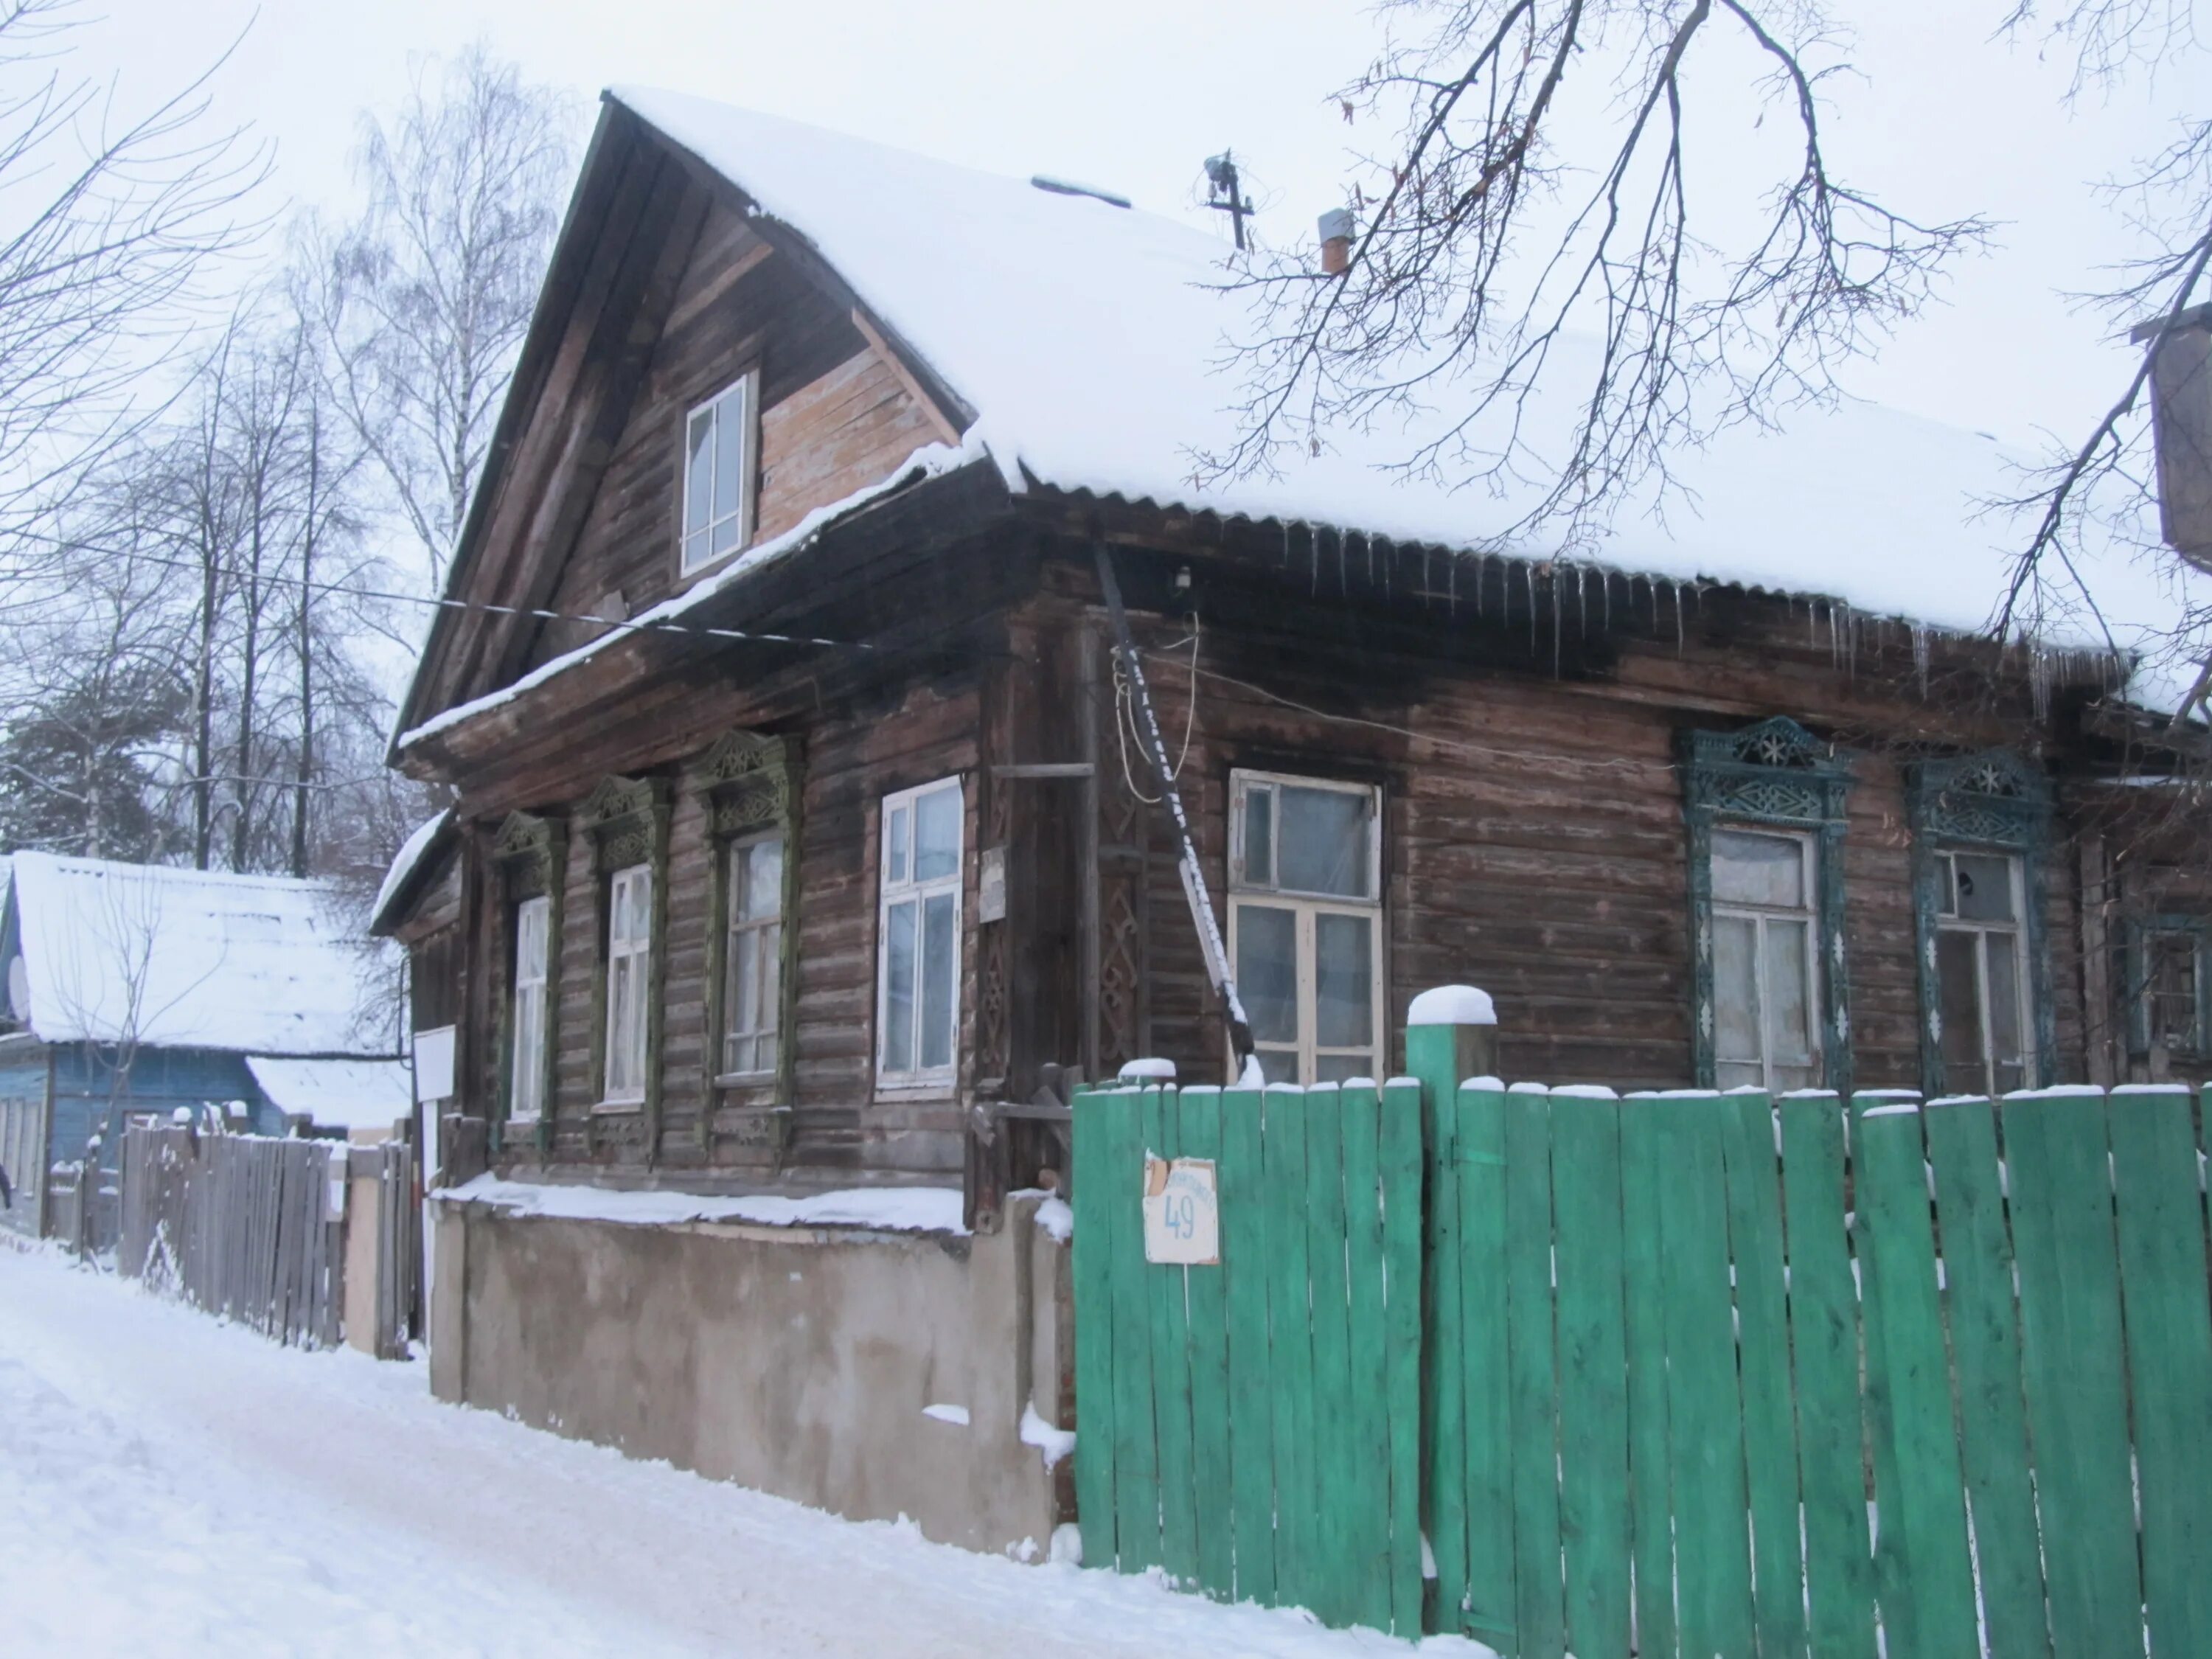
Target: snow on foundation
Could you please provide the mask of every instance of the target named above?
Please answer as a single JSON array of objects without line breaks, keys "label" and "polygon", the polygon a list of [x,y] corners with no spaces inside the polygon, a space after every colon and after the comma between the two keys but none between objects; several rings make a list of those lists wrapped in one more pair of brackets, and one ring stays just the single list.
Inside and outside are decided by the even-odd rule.
[{"label": "snow on foundation", "polygon": [[459,1187],[439,1189],[429,1194],[434,1202],[485,1203],[504,1215],[645,1226],[718,1222],[799,1227],[846,1227],[874,1231],[963,1234],[962,1193],[955,1188],[878,1188],[844,1189],[797,1197],[773,1194],[714,1197],[663,1190],[626,1191],[592,1186],[516,1182],[486,1174]]}]

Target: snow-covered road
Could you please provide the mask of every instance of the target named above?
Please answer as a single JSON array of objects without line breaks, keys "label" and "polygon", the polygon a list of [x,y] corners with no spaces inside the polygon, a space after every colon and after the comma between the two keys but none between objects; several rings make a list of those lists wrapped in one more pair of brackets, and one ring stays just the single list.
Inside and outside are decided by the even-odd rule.
[{"label": "snow-covered road", "polygon": [[[906,1528],[857,1523],[429,1400],[422,1367],[289,1351],[48,1255],[0,1247],[0,1650],[11,1655],[624,1655],[1022,1656],[1281,1655],[1306,1659],[1413,1651],[1380,1635],[1322,1632],[1293,1614],[1217,1607],[1146,1582],[1060,1566],[1026,1567],[924,1542]],[[1441,1640],[1422,1644],[1423,1656],[1475,1651]]]}]

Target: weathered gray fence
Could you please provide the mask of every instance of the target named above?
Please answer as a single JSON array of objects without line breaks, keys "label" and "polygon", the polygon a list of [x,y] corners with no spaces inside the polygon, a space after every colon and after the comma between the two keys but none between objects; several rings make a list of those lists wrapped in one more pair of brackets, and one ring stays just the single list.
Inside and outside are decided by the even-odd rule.
[{"label": "weathered gray fence", "polygon": [[[201,1133],[188,1127],[133,1127],[125,1133],[118,1271],[167,1289],[209,1312],[244,1323],[284,1343],[314,1347],[336,1345],[344,1334],[346,1235],[349,1208],[361,1225],[376,1229],[372,1335],[360,1345],[382,1355],[403,1352],[414,1297],[411,1228],[398,1218],[411,1213],[412,1160],[404,1144],[356,1150],[337,1142]],[[349,1164],[356,1158],[377,1182],[375,1203],[349,1206]]]}]

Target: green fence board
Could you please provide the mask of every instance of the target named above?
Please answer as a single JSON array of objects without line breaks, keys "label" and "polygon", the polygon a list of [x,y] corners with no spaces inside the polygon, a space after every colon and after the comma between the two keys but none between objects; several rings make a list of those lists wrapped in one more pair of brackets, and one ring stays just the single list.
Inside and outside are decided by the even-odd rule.
[{"label": "green fence board", "polygon": [[1271,1357],[1277,1390],[1273,1412],[1276,1488],[1278,1601],[1287,1605],[1310,1604],[1316,1552],[1315,1527],[1317,1503],[1314,1481],[1314,1420],[1308,1279],[1306,1098],[1300,1091],[1271,1088],[1263,1094],[1271,1268],[1269,1297]]},{"label": "green fence board", "polygon": [[1516,1087],[1504,1100],[1506,1213],[1505,1247],[1515,1589],[1516,1653],[1519,1659],[1562,1659],[1565,1650],[1558,1477],[1559,1464],[1554,1318],[1549,1104],[1547,1091]]},{"label": "green fence board", "polygon": [[1803,1656],[1806,1644],[1798,1481],[1779,1194],[1780,1173],[1772,1106],[1765,1093],[1744,1092],[1726,1096],[1723,1145],[1730,1250],[1734,1263],[1741,1353],[1744,1446],[1753,1537],[1755,1631],[1759,1653],[1765,1659]]},{"label": "green fence board", "polygon": [[1516,1609],[1508,1344],[1509,1292],[1504,1272],[1507,1205],[1504,1130],[1505,1094],[1502,1088],[1464,1087],[1457,1091],[1461,1266],[1461,1381],[1467,1452],[1468,1590],[1462,1628],[1490,1645],[1513,1651]]},{"label": "green fence board", "polygon": [[1973,1572],[1966,1538],[1963,1485],[1938,1290],[1919,1108],[1911,1103],[1880,1100],[1855,1112],[1854,1166],[1867,1331],[1867,1416],[1876,1451],[1876,1582],[1887,1651],[1893,1659],[1938,1659],[1976,1651]]},{"label": "green fence board", "polygon": [[2034,1453],[2054,1650],[2069,1656],[2114,1651],[2116,1633],[2137,1630],[2141,1613],[2123,1364],[2122,1334],[2104,1099],[2093,1092],[2008,1097],[1999,1117],[2009,1179],[2029,1430]]},{"label": "green fence board", "polygon": [[1753,1648],[1747,1505],[1720,1131],[1725,1106],[1719,1097],[1659,1101],[1663,1309],[1669,1420],[1668,1452],[1675,1536],[1679,1638],[1684,1655],[1747,1656]]},{"label": "green fence board", "polygon": [[1142,1238],[1141,1200],[1146,1141],[1143,1097],[1137,1091],[1109,1091],[1096,1097],[1097,1106],[1109,1116],[1106,1164],[1091,1177],[1104,1182],[1112,1222],[1111,1288],[1112,1349],[1115,1361],[1114,1413],[1117,1559],[1123,1571],[1139,1572],[1160,1563],[1159,1467],[1152,1399],[1152,1315]]},{"label": "green fence board", "polygon": [[2110,1097],[2109,1125],[2117,1193],[2119,1255],[2142,1504],[2143,1581],[2152,1654],[2212,1654],[2212,1314],[2208,1314],[2208,1267],[2191,1097],[2185,1090],[2119,1090]]},{"label": "green fence board", "polygon": [[[1158,1443],[1162,1564],[1172,1582],[1195,1586],[1198,1575],[1196,1516],[1194,1504],[1186,1268],[1148,1263],[1144,1266],[1152,1316],[1155,1432]],[[1179,1154],[1180,1128],[1176,1090],[1146,1087],[1142,1096],[1146,1150],[1156,1158],[1170,1160]]]},{"label": "green fence board", "polygon": [[1439,1628],[1456,1632],[1467,1595],[1468,1498],[1462,1340],[1460,1197],[1455,1031],[1448,1025],[1409,1025],[1406,1036],[1407,1069],[1421,1090],[1427,1200],[1423,1218],[1423,1344],[1420,1426],[1424,1494],[1423,1528],[1431,1542],[1435,1568],[1436,1621]]},{"label": "green fence board", "polygon": [[1318,1552],[1314,1565],[1316,1590],[1311,1610],[1333,1626],[1350,1624],[1357,1601],[1357,1583],[1352,1553],[1352,1521],[1359,1504],[1356,1445],[1346,1428],[1355,1421],[1349,1342],[1348,1291],[1343,1242],[1346,1232],[1340,1090],[1328,1085],[1307,1091],[1309,1270],[1310,1285]]},{"label": "green fence board", "polygon": [[[1071,1263],[1072,1291],[1078,1316],[1075,1325],[1077,1439],[1074,1473],[1084,1560],[1097,1567],[1115,1561],[1115,1427],[1110,1273],[1115,1250],[1110,1183],[1105,1177],[1110,1164],[1109,1103],[1083,1090],[1076,1097],[1072,1123],[1073,1161],[1078,1170],[1099,1172],[1097,1179],[1073,1184],[1075,1228]],[[1093,1310],[1109,1310],[1106,1318],[1087,1316]]]},{"label": "green fence board", "polygon": [[1661,1218],[1660,1100],[1633,1095],[1621,1107],[1620,1126],[1625,1311],[1633,1599],[1639,1653],[1671,1656],[1677,1650],[1664,1317],[1663,1241]]},{"label": "green fence board", "polygon": [[1419,1091],[1416,1086],[1395,1082],[1385,1085],[1382,1098],[1378,1159],[1383,1199],[1382,1244],[1385,1273],[1385,1351],[1381,1371],[1387,1413],[1392,1629],[1400,1635],[1417,1635],[1422,1628],[1421,1464],[1420,1442],[1423,1142]]},{"label": "green fence board", "polygon": [[1563,1450],[1560,1510],[1567,1647],[1579,1655],[1626,1655],[1631,1643],[1630,1498],[1620,1103],[1608,1091],[1555,1091],[1551,1101],[1553,1193],[1558,1268],[1558,1335],[1560,1443]]},{"label": "green fence board", "polygon": [[1228,1344],[1230,1419],[1230,1489],[1235,1558],[1235,1593],[1239,1598],[1272,1603],[1276,1586],[1272,1418],[1275,1381],[1269,1354],[1267,1291],[1268,1251],[1261,1098],[1257,1091],[1232,1089],[1222,1096],[1222,1144],[1218,1184],[1222,1237],[1222,1276]]},{"label": "green fence board", "polygon": [[1374,1085],[1346,1085],[1340,1090],[1340,1148],[1346,1227],[1350,1413],[1352,1500],[1346,1511],[1342,1548],[1353,1592],[1346,1613],[1347,1621],[1387,1630],[1391,1623],[1389,1470],[1380,1453],[1389,1440],[1382,1370],[1386,1356],[1382,1208],[1379,1202],[1380,1108]]},{"label": "green fence board", "polygon": [[1948,1323],[1959,1395],[1961,1448],[1990,1652],[1993,1659],[2049,1659],[2050,1648],[2027,1434],[2011,1250],[2006,1231],[1993,1107],[1988,1100],[1959,1098],[1932,1103],[1924,1114],[1924,1129],[1936,1181],[1942,1253],[1948,1285]]},{"label": "green fence board", "polygon": [[[1226,1600],[1234,1593],[1234,1538],[1230,1472],[1230,1392],[1227,1319],[1221,1267],[1196,1264],[1185,1271],[1189,1339],[1194,1506],[1196,1528],[1198,1584],[1206,1594]],[[1216,1200],[1218,1206],[1221,1151],[1221,1092],[1218,1088],[1198,1086],[1182,1090],[1177,1097],[1179,1158],[1209,1161],[1216,1165]]]},{"label": "green fence board", "polygon": [[1873,1584],[1859,1385],[1861,1340],[1844,1213],[1845,1133],[1843,1104],[1833,1096],[1808,1096],[1783,1100],[1784,1217],[1790,1271],[1790,1308],[1797,1407],[1799,1481],[1804,1516],[1810,1649],[1820,1659],[1875,1659]]}]

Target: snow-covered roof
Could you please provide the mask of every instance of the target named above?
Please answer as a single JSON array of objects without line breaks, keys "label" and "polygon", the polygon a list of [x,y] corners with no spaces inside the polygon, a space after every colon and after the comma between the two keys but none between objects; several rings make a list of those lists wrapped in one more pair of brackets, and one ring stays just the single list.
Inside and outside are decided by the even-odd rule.
[{"label": "snow-covered roof", "polygon": [[283,1113],[307,1115],[318,1126],[350,1129],[386,1128],[411,1115],[413,1108],[411,1071],[404,1059],[301,1058],[249,1055],[246,1064],[264,1093]]},{"label": "snow-covered roof", "polygon": [[200,1048],[275,1055],[359,1054],[377,1047],[368,1033],[386,1023],[359,1018],[377,991],[371,948],[344,936],[330,889],[320,882],[125,864],[36,852],[15,854],[9,886],[28,1004],[21,1017],[45,1042],[131,1041],[148,1047]]},{"label": "snow-covered roof", "polygon": [[[1224,244],[1181,222],[672,92],[618,87],[608,95],[726,178],[769,216],[803,234],[858,295],[978,416],[963,448],[982,447],[1016,490],[1036,484],[1462,550],[1549,556],[1559,549],[1498,543],[1528,503],[1485,490],[1452,489],[1385,471],[1413,447],[1407,431],[1330,434],[1321,455],[1282,455],[1277,474],[1196,481],[1197,459],[1235,442],[1239,384],[1225,346],[1244,330],[1246,301],[1222,290]],[[1613,568],[1681,582],[1712,581],[1839,600],[1859,611],[1963,633],[1987,627],[2023,527],[1980,504],[2021,491],[2013,459],[1990,438],[1861,401],[1799,412],[1779,434],[1742,426],[1669,463],[1694,504],[1626,510],[1588,556]],[[2123,648],[2175,616],[2173,563],[2115,548],[2087,557],[2084,575]],[[2105,635],[2087,615],[2052,619],[2041,636],[2052,647],[2103,647]]]},{"label": "snow-covered roof", "polygon": [[387,909],[416,874],[441,833],[453,822],[452,810],[443,808],[413,830],[398,851],[381,883],[369,913],[373,931],[384,926]]}]

